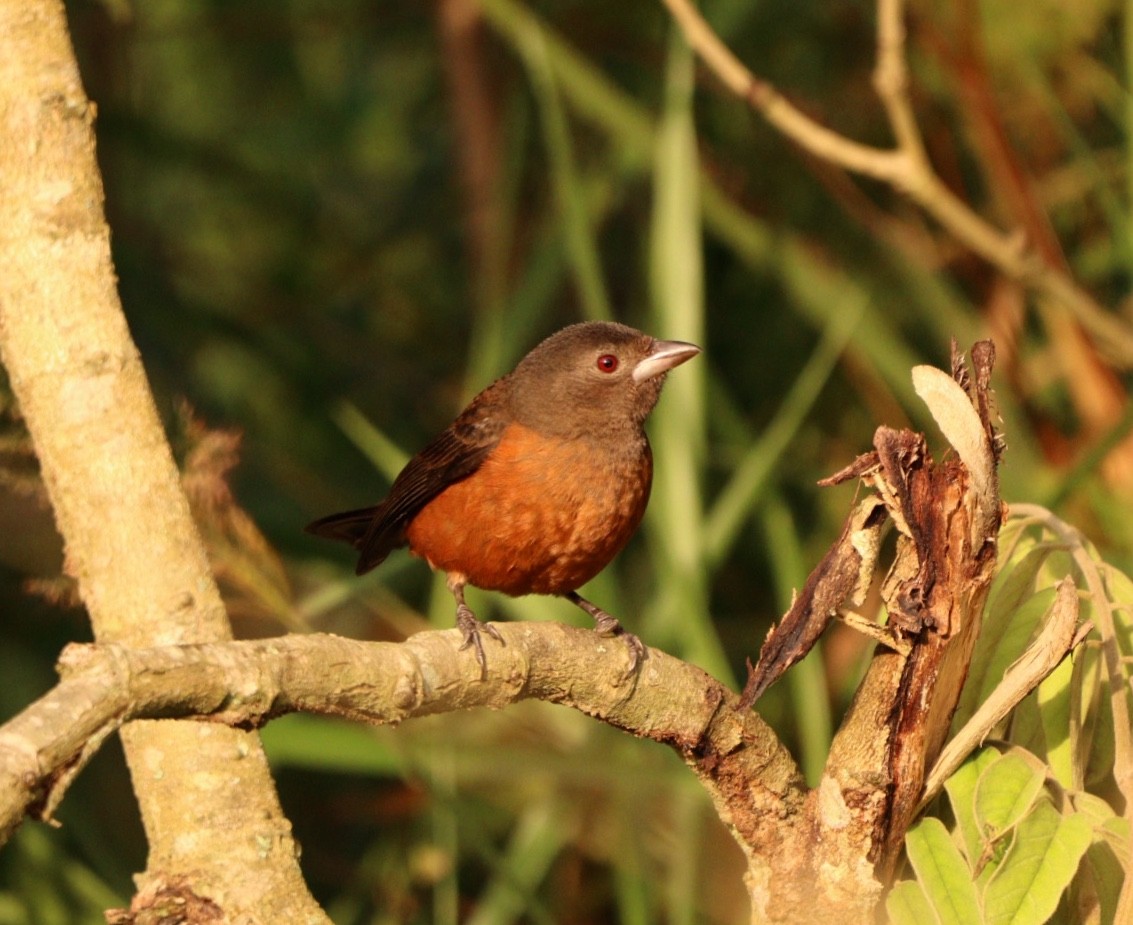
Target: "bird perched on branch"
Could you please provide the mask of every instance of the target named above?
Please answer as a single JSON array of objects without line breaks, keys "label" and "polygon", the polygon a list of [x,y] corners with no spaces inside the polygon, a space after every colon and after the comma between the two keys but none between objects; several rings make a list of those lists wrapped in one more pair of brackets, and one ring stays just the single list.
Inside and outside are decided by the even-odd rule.
[{"label": "bird perched on branch", "polygon": [[360,575],[378,566],[394,549],[405,545],[445,574],[456,603],[456,621],[464,636],[463,648],[474,647],[484,677],[486,666],[481,630],[503,643],[494,626],[480,623],[464,600],[466,584],[515,596],[533,594],[561,595],[589,613],[602,635],[624,635],[631,646],[630,675],[646,652],[637,637],[625,632],[616,619],[579,595],[576,590],[597,575],[626,544],[644,517],[652,480],[652,453],[642,424],[657,402],[667,372],[701,352],[697,346],[684,342],[659,340],[619,323],[593,322],[569,326],[541,342],[509,373],[479,393],[453,423],[407,463],[379,505],[320,518],[305,529],[312,534],[349,543],[361,553],[355,571]]}]

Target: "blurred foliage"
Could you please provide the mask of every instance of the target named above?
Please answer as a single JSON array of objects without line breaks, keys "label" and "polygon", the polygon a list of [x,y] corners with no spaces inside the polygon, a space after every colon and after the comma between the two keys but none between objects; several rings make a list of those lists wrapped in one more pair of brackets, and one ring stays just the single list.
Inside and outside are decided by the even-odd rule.
[{"label": "blurred foliage", "polygon": [[[97,105],[99,153],[124,307],[176,446],[199,491],[197,504],[244,636],[300,625],[367,638],[398,638],[427,624],[452,625],[452,600],[404,553],[357,581],[344,554],[301,535],[308,519],[379,499],[403,456],[421,446],[468,398],[550,331],[578,319],[608,314],[657,334],[697,340],[706,353],[673,376],[651,424],[659,472],[646,528],[589,593],[646,639],[731,681],[840,528],[853,488],[818,491],[813,484],[867,448],[876,424],[932,426],[909,388],[910,365],[947,363],[948,339],[994,335],[1000,348],[997,389],[1009,447],[1002,474],[1005,498],[1050,502],[1124,571],[1133,564],[1129,414],[1118,414],[1130,377],[1081,344],[1059,306],[1040,304],[960,250],[896,194],[803,157],[695,66],[660,5],[498,0],[427,4],[242,0],[71,0],[68,10],[85,86]],[[696,785],[669,754],[564,711],[535,705],[500,716],[475,714],[368,732],[292,718],[265,731],[313,887],[339,922],[739,921],[739,854]],[[1002,227],[1028,227],[1020,210],[1038,208],[1072,274],[1129,323],[1131,161],[1122,6],[1101,0],[1005,6],[966,0],[946,6],[915,2],[909,13],[911,89],[933,163],[946,181]],[[874,11],[868,3],[703,2],[705,14],[744,61],[827,125],[865,142],[888,143],[885,117],[872,89]],[[20,905],[48,889],[76,920],[107,888],[126,898],[142,853],[128,790],[109,786],[68,797],[63,839],[31,835],[0,865],[0,921],[49,921]],[[79,617],[18,594],[23,577],[58,573],[47,510],[30,502],[23,476],[4,481],[0,521],[20,525],[0,547],[11,604],[0,653],[20,653],[3,695],[10,714],[52,683],[49,667],[64,639],[85,637]],[[759,705],[814,776],[868,651],[863,640],[840,628]],[[471,594],[478,614],[586,621],[565,602]],[[244,434],[229,496],[219,488],[236,443],[202,432],[196,421]],[[83,837],[111,812],[119,821],[113,842]]]}]

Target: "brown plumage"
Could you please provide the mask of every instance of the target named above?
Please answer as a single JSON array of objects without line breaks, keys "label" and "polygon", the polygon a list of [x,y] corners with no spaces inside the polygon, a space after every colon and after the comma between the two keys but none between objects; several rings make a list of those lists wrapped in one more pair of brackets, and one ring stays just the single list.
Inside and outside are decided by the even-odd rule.
[{"label": "brown plumage", "polygon": [[[624,633],[615,619],[578,595],[576,589],[597,575],[627,543],[644,515],[652,479],[652,455],[642,424],[657,402],[666,372],[700,352],[698,346],[676,341],[660,341],[624,325],[594,321],[570,326],[549,337],[524,357],[513,372],[484,389],[446,430],[411,459],[395,480],[386,499],[374,507],[332,515],[308,525],[308,532],[349,543],[359,551],[358,575],[378,566],[393,549],[408,544],[411,551],[445,573],[457,603],[457,622],[465,636],[465,647],[474,646],[483,672],[486,664],[480,628],[499,638],[492,625],[482,626],[464,602],[465,584],[518,596],[530,593],[562,595],[589,612],[603,635]],[[637,638],[625,633],[633,648],[632,673],[645,650]]]}]

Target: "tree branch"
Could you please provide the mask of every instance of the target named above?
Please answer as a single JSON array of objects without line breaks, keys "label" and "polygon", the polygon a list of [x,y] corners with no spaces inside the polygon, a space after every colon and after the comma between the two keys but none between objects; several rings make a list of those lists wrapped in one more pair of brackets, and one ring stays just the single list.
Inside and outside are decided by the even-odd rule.
[{"label": "tree branch", "polygon": [[621,684],[627,656],[622,642],[558,623],[495,624],[505,644],[489,646],[489,677],[481,682],[477,662],[461,649],[462,638],[458,630],[422,632],[402,643],[360,642],[329,635],[296,635],[264,640],[134,649],[111,645],[73,645],[60,658],[61,683],[0,729],[0,834],[7,838],[28,811],[47,819],[71,779],[105,737],[125,723],[141,719],[196,718],[243,728],[257,728],[276,716],[299,711],[342,717],[375,725],[394,725],[415,717],[479,707],[499,708],[529,698],[565,705],[628,732],[673,747],[699,776],[749,855],[771,840],[792,806],[801,806],[805,787],[792,757],[755,713],[735,710],[738,698],[702,670],[652,649],[635,680]]},{"label": "tree branch", "polygon": [[682,29],[690,45],[729,90],[742,99],[803,150],[844,169],[885,182],[914,201],[964,245],[1011,278],[1066,307],[1097,339],[1100,347],[1116,362],[1133,367],[1133,330],[1109,313],[1061,269],[1046,265],[1040,257],[1029,250],[1018,233],[1002,231],[984,219],[945,185],[927,160],[908,94],[905,55],[904,0],[879,0],[877,61],[874,80],[897,144],[893,149],[874,148],[846,138],[805,115],[769,83],[755,75],[735,56],[689,0],[662,0]]},{"label": "tree branch", "polygon": [[663,0],[684,31],[688,43],[732,92],[747,102],[785,135],[808,152],[852,171],[884,180],[890,180],[905,170],[900,163],[905,157],[900,151],[879,149],[853,141],[829,129],[805,114],[791,103],[769,83],[753,74],[721,40],[694,5],[686,0]]},{"label": "tree branch", "polygon": [[887,882],[903,847],[904,835],[918,813],[927,773],[941,751],[967,673],[996,563],[998,531],[1002,514],[996,469],[1001,445],[992,428],[989,392],[994,349],[988,341],[973,345],[970,373],[954,348],[951,376],[924,366],[914,370],[914,385],[957,454],[937,464],[930,455],[922,435],[880,427],[875,437],[874,465],[859,464],[864,480],[874,485],[898,531],[897,554],[880,591],[889,616],[888,629],[912,642],[909,652],[878,651],[832,745],[819,794],[836,795],[844,806],[855,806],[854,827],[848,828],[837,813],[824,812],[819,801],[820,844],[854,835],[859,854],[875,861],[879,880]]}]

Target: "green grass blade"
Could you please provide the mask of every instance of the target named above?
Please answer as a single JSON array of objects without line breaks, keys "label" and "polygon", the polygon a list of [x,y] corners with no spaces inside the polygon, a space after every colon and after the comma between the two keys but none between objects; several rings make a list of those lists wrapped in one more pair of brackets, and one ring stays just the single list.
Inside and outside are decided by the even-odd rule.
[{"label": "green grass blade", "polygon": [[652,157],[654,120],[640,104],[610,81],[602,72],[560,37],[525,6],[516,0],[480,0],[480,6],[492,27],[518,51],[534,31],[541,33],[546,58],[570,104],[580,116],[618,134],[623,159],[635,160],[642,169],[647,169]]},{"label": "green grass blade", "polygon": [[[783,282],[791,296],[788,306],[821,331],[850,304],[861,305],[864,315],[852,343],[903,402],[917,421],[929,422],[913,393],[907,371],[922,360],[908,347],[893,324],[872,303],[870,292],[816,254],[802,238],[784,229],[773,229],[734,203],[710,176],[701,171],[700,197],[705,228],[754,270],[773,274]],[[554,73],[564,99],[578,116],[598,126],[609,135],[626,167],[648,168],[654,150],[656,123],[651,114],[516,0],[481,0],[487,21],[522,54],[521,47],[531,29],[541,29],[547,63]]]},{"label": "green grass blade", "polygon": [[[468,925],[505,925],[531,916],[535,889],[546,877],[555,859],[572,835],[572,827],[564,816],[561,805],[553,798],[528,806],[519,817],[506,850],[495,866],[495,876],[482,895],[474,913],[467,920]],[[535,920],[551,921],[544,911],[543,915],[531,917]]]},{"label": "green grass blade", "polygon": [[796,380],[771,423],[742,459],[709,511],[704,532],[705,558],[710,567],[718,565],[728,553],[744,523],[758,503],[776,464],[813,407],[853,334],[862,314],[860,306],[847,306],[845,311],[834,318],[824,331],[823,338]]},{"label": "green grass blade", "polygon": [[550,162],[553,187],[583,314],[589,320],[607,320],[613,317],[602,273],[597,243],[588,208],[588,195],[577,168],[569,126],[554,72],[549,61],[545,32],[531,19],[517,32],[521,42],[518,47],[528,68],[538,100],[545,143]]},{"label": "green grass blade", "polygon": [[332,417],[343,432],[367,458],[381,474],[391,481],[395,478],[410,457],[351,402],[343,401],[332,410]]},{"label": "green grass blade", "polygon": [[379,731],[356,724],[303,714],[297,714],[278,719],[263,728],[261,737],[268,757],[273,765],[316,769],[332,773],[361,774],[383,777],[401,777],[406,771],[405,761],[397,750],[391,748],[388,738]]},{"label": "green grass blade", "polygon": [[754,270],[774,274],[783,284],[792,298],[788,305],[818,330],[824,330],[850,307],[857,306],[862,313],[862,318],[853,338],[852,344],[917,420],[927,423],[930,417],[917,406],[908,371],[922,361],[906,344],[895,328],[873,303],[870,293],[853,278],[817,257],[802,238],[781,230],[774,231],[729,199],[708,177],[701,188],[706,229]]},{"label": "green grass blade", "polygon": [[[790,702],[798,732],[800,765],[809,785],[816,787],[821,778],[833,736],[829,693],[822,658],[822,644],[820,639],[808,655],[785,675],[791,693]],[[801,588],[807,577],[807,571],[799,538],[788,507],[780,495],[771,495],[762,507],[763,529],[776,583],[776,595],[781,612],[790,606],[795,589]]]},{"label": "green grass blade", "polygon": [[1046,746],[1045,758],[1050,776],[1064,787],[1073,788],[1076,783],[1074,769],[1074,743],[1071,736],[1071,720],[1074,664],[1071,659],[1064,659],[1036,689],[1036,698]]},{"label": "green grass blade", "polygon": [[[658,596],[663,605],[654,609],[660,621],[659,636],[674,639],[683,655],[727,683],[731,676],[729,665],[710,617],[706,572],[702,565],[702,517],[701,477],[705,439],[705,357],[699,357],[672,375],[651,426],[657,463],[648,523],[655,561],[661,563]],[[703,275],[699,191],[699,167],[692,110],[694,68],[692,54],[675,28],[671,33],[662,120],[656,137],[649,270],[655,330],[659,335],[704,344]]]}]

